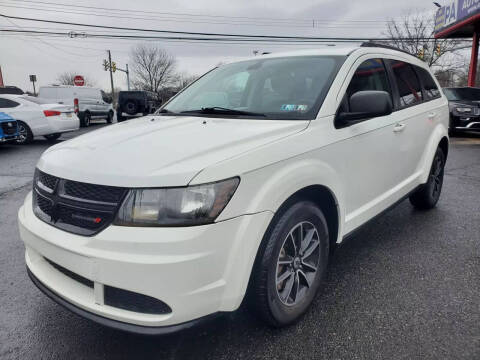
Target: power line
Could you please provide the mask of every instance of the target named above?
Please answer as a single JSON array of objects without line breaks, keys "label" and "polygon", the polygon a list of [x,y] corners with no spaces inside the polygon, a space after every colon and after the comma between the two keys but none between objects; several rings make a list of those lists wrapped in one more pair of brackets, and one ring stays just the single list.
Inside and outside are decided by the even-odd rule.
[{"label": "power line", "polygon": [[250,20],[239,22],[238,20],[222,21],[183,18],[161,17],[154,17],[119,15],[113,12],[105,13],[97,13],[90,11],[78,11],[66,10],[62,8],[48,7],[40,7],[12,5],[6,5],[2,2],[0,2],[1,6],[8,8],[24,9],[41,11],[51,13],[52,11],[60,13],[101,17],[107,18],[126,19],[152,21],[156,21],[180,23],[207,24],[218,25],[250,26],[273,27],[306,28],[338,29],[339,28],[357,28],[361,27],[366,29],[371,28],[376,29],[385,27],[383,26],[375,24],[362,23],[358,24],[352,23],[322,23],[313,21],[304,22],[303,25],[291,23],[273,22],[263,23],[253,22]]},{"label": "power line", "polygon": [[[258,43],[284,43],[293,44],[297,43],[302,44],[328,43],[337,42],[352,42],[375,41],[393,41],[397,40],[412,41],[416,41],[420,40],[425,41],[435,41],[435,38],[417,38],[413,39],[405,38],[383,38],[361,37],[352,38],[342,37],[307,38],[276,38],[270,39],[262,36],[260,39],[252,38],[211,37],[175,36],[156,36],[134,35],[113,34],[109,33],[103,34],[85,34],[85,37],[90,38],[121,39],[144,40],[167,40],[213,42],[226,42],[235,43],[239,42]],[[70,33],[49,31],[21,30],[7,29],[0,29],[0,32],[9,33],[20,33],[36,35],[44,35],[69,36]]]},{"label": "power line", "polygon": [[[358,38],[339,38],[292,36],[264,35],[231,34],[223,33],[190,32],[184,31],[161,30],[153,29],[134,28],[87,24],[68,22],[32,18],[13,16],[0,14],[0,17],[21,20],[56,24],[94,28],[96,28],[141,32],[148,32],[168,34],[187,35],[194,36],[207,37],[218,36],[216,37],[235,38],[236,40],[247,39],[250,41],[257,39],[282,40],[311,41],[349,41],[376,40],[380,41],[389,40],[388,38],[374,38],[370,37]],[[419,40],[432,40],[435,38],[428,37],[416,39]],[[122,37],[138,38],[142,38],[142,36],[131,36],[122,35]],[[409,40],[406,38],[399,38],[396,40]],[[195,38],[194,40],[207,39],[205,38]],[[98,36],[93,34],[91,36]]]},{"label": "power line", "polygon": [[[37,39],[46,45],[56,49],[57,50],[62,51],[67,54],[73,55],[77,57],[84,56],[83,54],[79,54],[70,52],[57,47],[57,46],[54,45],[49,43],[46,41],[40,38]],[[18,25],[11,20],[7,18],[6,20],[16,27],[22,31],[25,31],[22,27]]]},{"label": "power line", "polygon": [[213,18],[236,19],[258,20],[292,22],[307,22],[311,24],[312,20],[319,23],[323,22],[327,23],[331,22],[344,23],[379,23],[383,22],[386,23],[389,21],[381,20],[345,20],[339,21],[335,20],[315,19],[314,18],[310,19],[278,18],[255,17],[243,16],[232,16],[222,15],[200,14],[187,13],[169,12],[160,12],[151,10],[147,11],[128,9],[96,7],[92,6],[78,5],[53,2],[24,0],[25,1],[6,0],[15,3],[28,3],[61,6],[71,8],[81,8],[88,9],[103,10],[108,12],[115,11],[133,13],[141,13],[149,15],[153,14],[168,15],[179,16],[196,17]]},{"label": "power line", "polygon": [[182,23],[197,24],[225,25],[244,26],[277,27],[299,28],[308,29],[316,28],[321,29],[350,29],[354,28],[371,29],[383,29],[385,26],[369,24],[352,24],[348,23],[344,24],[338,23],[320,23],[315,21],[311,21],[302,25],[282,23],[255,23],[251,22],[225,21],[211,21],[192,19],[164,18],[154,17],[126,16],[128,15],[116,15],[111,12],[107,14],[101,13],[75,11],[53,8],[43,7],[43,8],[12,5],[0,5],[4,7],[11,8],[25,9],[48,12],[49,13],[53,12],[80,15],[119,19],[142,20],[146,21]]}]

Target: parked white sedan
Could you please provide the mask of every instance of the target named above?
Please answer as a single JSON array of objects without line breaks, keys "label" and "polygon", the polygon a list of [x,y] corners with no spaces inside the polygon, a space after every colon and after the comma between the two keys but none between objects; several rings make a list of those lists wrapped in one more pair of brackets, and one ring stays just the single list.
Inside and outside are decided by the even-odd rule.
[{"label": "parked white sedan", "polygon": [[18,121],[19,137],[18,143],[25,144],[31,142],[35,136],[44,136],[48,141],[53,141],[59,138],[62,133],[77,130],[79,129],[80,123],[78,118],[74,111],[73,107],[55,103],[53,104],[41,99],[25,95],[0,95],[0,112],[4,112]]}]

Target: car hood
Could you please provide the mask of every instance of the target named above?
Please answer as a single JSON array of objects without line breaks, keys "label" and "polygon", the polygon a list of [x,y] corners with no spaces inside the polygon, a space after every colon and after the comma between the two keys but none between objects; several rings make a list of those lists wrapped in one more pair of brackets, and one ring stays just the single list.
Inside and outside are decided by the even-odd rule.
[{"label": "car hood", "polygon": [[[150,187],[185,186],[203,169],[211,165],[296,133],[308,127],[309,121],[226,119],[195,117],[148,116],[105,127],[51,147],[41,157],[38,164],[40,170],[59,177],[90,183],[128,187]],[[240,175],[232,173],[232,176]]]}]

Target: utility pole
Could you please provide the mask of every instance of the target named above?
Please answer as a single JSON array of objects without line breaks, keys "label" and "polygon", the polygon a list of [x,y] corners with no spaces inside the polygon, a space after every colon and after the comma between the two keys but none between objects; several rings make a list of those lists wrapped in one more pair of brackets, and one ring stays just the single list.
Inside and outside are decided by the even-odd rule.
[{"label": "utility pole", "polygon": [[127,84],[127,88],[129,92],[130,90],[130,82],[129,73],[128,64],[126,64],[126,70]]},{"label": "utility pole", "polygon": [[36,92],[35,83],[37,80],[36,75],[31,75],[29,76],[31,83],[32,81],[33,87],[34,96],[36,96]]},{"label": "utility pole", "polygon": [[111,90],[112,102],[114,102],[114,85],[113,80],[112,65],[111,54],[110,50],[107,50],[108,54],[109,68],[111,84]]},{"label": "utility pole", "polygon": [[104,59],[103,62],[103,67],[105,71],[110,71],[111,84],[112,92],[112,99],[114,95],[113,75],[112,74],[118,70],[119,71],[126,73],[128,90],[130,90],[130,82],[128,64],[126,64],[126,68],[124,69],[118,68],[116,62],[112,61],[111,56],[110,50],[107,50],[109,56],[108,60]]}]

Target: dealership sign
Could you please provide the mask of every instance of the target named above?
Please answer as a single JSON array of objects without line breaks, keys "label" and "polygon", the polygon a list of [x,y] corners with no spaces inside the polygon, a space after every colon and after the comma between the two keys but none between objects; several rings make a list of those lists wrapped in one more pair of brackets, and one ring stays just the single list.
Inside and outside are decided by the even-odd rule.
[{"label": "dealership sign", "polygon": [[435,18],[435,33],[439,33],[457,24],[467,21],[474,16],[480,14],[480,0],[455,0],[453,1],[446,2],[445,6],[441,7],[437,12]]}]

